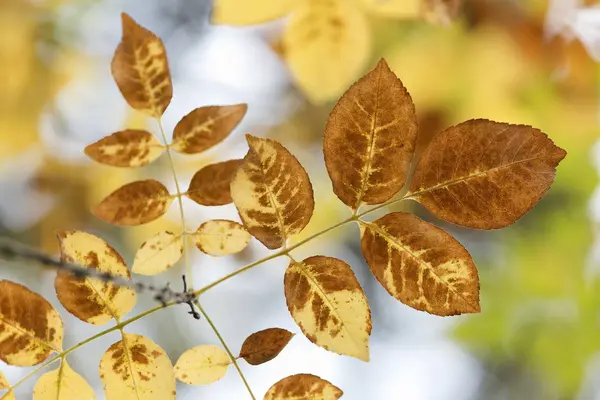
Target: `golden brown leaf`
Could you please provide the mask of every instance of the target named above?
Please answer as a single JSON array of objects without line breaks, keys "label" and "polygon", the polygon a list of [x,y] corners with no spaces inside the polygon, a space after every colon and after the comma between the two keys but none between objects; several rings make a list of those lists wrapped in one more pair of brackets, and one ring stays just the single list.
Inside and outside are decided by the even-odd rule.
[{"label": "golden brown leaf", "polygon": [[109,165],[119,167],[138,167],[146,165],[158,158],[162,153],[164,148],[153,135],[146,131],[142,130],[127,130],[117,132],[98,141],[86,147],[84,151],[86,155],[98,162]]},{"label": "golden brown leaf", "polygon": [[167,400],[176,398],[176,383],[172,364],[164,350],[147,337],[133,334],[123,334],[122,340],[115,343],[108,348],[101,359],[99,367],[99,373],[104,385],[104,391],[107,399],[130,400]]},{"label": "golden brown leaf", "polygon": [[210,345],[200,345],[192,348],[183,353],[178,360],[175,366],[175,376],[182,382],[193,385],[205,385],[213,383],[224,377],[231,362],[227,353],[218,346]]},{"label": "golden brown leaf", "polygon": [[164,46],[161,39],[148,30],[136,23],[129,15],[122,13],[122,26],[123,32],[121,41],[114,54],[111,64],[111,70],[113,77],[123,96],[131,107],[154,117],[160,118],[170,103],[173,91],[169,67]]},{"label": "golden brown leaf", "polygon": [[274,359],[284,348],[292,338],[294,334],[282,328],[270,328],[253,333],[247,337],[242,346],[239,357],[245,359],[250,365],[259,365]]},{"label": "golden brown leaf", "polygon": [[297,374],[285,378],[275,383],[267,392],[264,397],[265,400],[335,400],[340,398],[343,394],[342,390],[325,380],[310,374]]},{"label": "golden brown leaf", "polygon": [[151,180],[138,181],[127,184],[114,191],[99,204],[92,208],[92,212],[95,216],[105,221],[115,225],[124,226],[132,226],[144,224],[152,221],[163,215],[167,210],[174,198],[170,195],[166,187],[158,181],[150,179]]},{"label": "golden brown leaf", "polygon": [[88,383],[67,364],[66,360],[63,360],[59,368],[44,374],[39,379],[34,387],[33,396],[33,400],[70,400],[74,399],[81,400],[91,400],[95,399],[94,391]]},{"label": "golden brown leaf", "polygon": [[381,59],[375,68],[352,86],[342,97],[334,108],[328,120],[324,137],[324,153],[327,170],[332,181],[335,194],[347,205],[356,211],[362,204],[380,204],[392,198],[405,184],[416,144],[417,134],[417,118],[411,97],[398,78],[390,69],[385,60]]},{"label": "golden brown leaf", "polygon": [[22,285],[6,280],[0,280],[0,359],[10,365],[23,366],[31,366],[46,360],[52,351],[60,352],[62,347],[63,333],[63,323],[60,316],[50,303],[41,296]]},{"label": "golden brown leaf", "polygon": [[269,249],[276,249],[283,246],[290,237],[300,232],[308,223],[314,211],[314,200],[312,186],[307,173],[295,157],[284,147],[276,141],[245,135],[250,148],[244,159],[244,163],[235,173],[231,183],[231,196],[243,222],[248,231]]},{"label": "golden brown leaf", "polygon": [[211,220],[203,223],[194,235],[194,239],[197,247],[204,253],[214,256],[221,256],[238,253],[247,247],[252,237],[243,226],[233,221],[225,220]]},{"label": "golden brown leaf", "polygon": [[416,168],[408,196],[415,199],[440,218],[459,225],[479,229],[496,229],[512,224],[526,213],[543,197],[553,182],[558,164],[566,156],[566,152],[557,146],[540,130],[524,125],[514,125],[478,119],[468,121],[447,129],[436,136],[423,154]]},{"label": "golden brown leaf", "polygon": [[445,231],[422,220],[410,213],[396,212],[387,215],[371,223],[361,223],[362,238],[361,243],[363,256],[376,278],[392,296],[411,307],[423,311],[442,316],[456,315],[466,313],[476,313],[480,311],[479,298],[479,280],[477,270],[467,250],[455,239]]},{"label": "golden brown leaf", "polygon": [[155,235],[141,245],[135,256],[132,268],[133,273],[145,275],[155,275],[163,272],[171,268],[182,256],[184,249],[184,244],[182,235],[176,235],[168,231],[164,231]]},{"label": "golden brown leaf", "polygon": [[191,180],[190,185],[186,193],[187,197],[199,204],[207,206],[218,206],[228,204],[233,201],[231,197],[230,186],[233,176],[237,170],[242,165],[243,161],[238,159],[208,165],[196,172]]},{"label": "golden brown leaf", "polygon": [[[119,318],[125,315],[132,309],[136,302],[136,294],[133,289],[119,286],[93,278],[78,278],[66,271],[58,271],[55,281],[55,288],[59,301],[68,311],[83,321],[97,325],[105,324],[112,318]],[[61,259],[66,262],[73,263],[124,278],[130,279],[130,273],[122,257],[109,245],[103,240],[86,232],[78,231],[66,231],[58,234],[61,251]]]},{"label": "golden brown leaf", "polygon": [[180,120],[176,126],[173,133],[173,141],[171,145],[172,149],[178,152],[188,154],[193,154],[202,152],[214,146],[224,140],[239,123],[244,116],[247,110],[247,104],[238,104],[229,106],[208,106],[195,109]]},{"label": "golden brown leaf", "polygon": [[323,256],[313,256],[299,263],[291,262],[285,273],[284,282],[284,291],[288,308],[293,318],[307,338],[317,345],[335,353],[351,356],[365,361],[369,361],[369,338],[372,326],[370,310],[366,297],[350,266],[341,260]]}]

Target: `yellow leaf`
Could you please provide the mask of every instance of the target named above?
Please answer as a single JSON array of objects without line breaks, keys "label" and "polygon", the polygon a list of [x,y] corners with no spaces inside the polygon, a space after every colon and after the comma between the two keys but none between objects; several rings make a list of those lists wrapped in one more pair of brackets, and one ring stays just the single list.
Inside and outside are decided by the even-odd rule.
[{"label": "yellow leaf", "polygon": [[530,210],[546,193],[554,181],[557,166],[566,155],[565,151],[554,144],[544,132],[526,125],[513,125],[480,119],[467,121],[447,129],[436,135],[419,159],[410,187],[409,197],[415,199],[440,218],[459,225],[479,229],[495,229],[505,227],[513,223]]},{"label": "yellow leaf", "polygon": [[371,49],[370,32],[365,15],[352,2],[345,0],[304,0],[298,4],[292,15],[283,37],[284,53],[290,69],[300,89],[315,103],[322,103],[339,97],[362,72],[368,60]]},{"label": "yellow leaf", "polygon": [[173,141],[170,147],[175,151],[186,154],[194,154],[202,152],[214,146],[224,140],[240,122],[244,116],[247,110],[247,104],[238,104],[229,106],[210,106],[198,108],[194,110],[182,118],[175,127],[173,134]]},{"label": "yellow leaf", "polygon": [[184,243],[181,235],[176,235],[169,231],[165,231],[157,234],[142,244],[135,256],[132,268],[132,272],[143,275],[155,275],[163,272],[171,268],[181,257],[183,253]]},{"label": "yellow leaf", "polygon": [[111,70],[113,77],[123,96],[131,107],[154,117],[161,117],[171,101],[173,90],[165,48],[161,40],[151,32],[139,25],[127,14],[122,13],[122,39],[115,52],[111,64]]},{"label": "yellow leaf", "polygon": [[12,390],[10,390],[1,397],[0,396],[0,400],[15,400],[15,398],[14,394]]},{"label": "yellow leaf", "polygon": [[119,167],[138,167],[146,165],[158,158],[162,153],[164,148],[152,134],[142,130],[131,130],[120,131],[104,138],[86,147],[84,151],[86,155],[98,162],[109,165]]},{"label": "yellow leaf", "polygon": [[242,164],[243,160],[236,160],[238,159],[207,165],[195,173],[185,194],[189,198],[199,204],[207,206],[216,206],[228,204],[233,201],[231,197],[230,186],[233,175]]},{"label": "yellow leaf", "polygon": [[333,191],[343,202],[354,210],[358,209],[361,204],[380,204],[390,199],[404,186],[409,171],[417,140],[417,118],[411,97],[398,78],[390,69],[383,58],[375,68],[356,83],[343,95],[330,114],[325,131],[323,144],[326,167],[333,184]]},{"label": "yellow leaf", "polygon": [[99,373],[104,385],[104,392],[108,400],[167,400],[176,398],[176,383],[172,364],[164,350],[147,337],[133,334],[123,334],[123,338],[109,347],[101,359],[99,367]]},{"label": "yellow leaf", "polygon": [[63,323],[60,316],[50,303],[38,294],[31,291],[24,286],[7,280],[0,280],[0,359],[10,365],[23,366],[31,366],[46,360],[52,351],[60,352],[62,347],[63,333]]},{"label": "yellow leaf", "polygon": [[240,351],[239,357],[244,359],[251,365],[260,365],[273,359],[282,351],[292,338],[294,334],[282,328],[269,328],[254,333],[249,336],[245,340]]},{"label": "yellow leaf", "polygon": [[335,400],[340,398],[343,394],[342,390],[325,380],[310,374],[297,374],[285,378],[275,383],[267,392],[264,397],[264,400]]},{"label": "yellow leaf", "polygon": [[335,353],[351,356],[365,361],[369,361],[369,338],[372,326],[370,310],[366,297],[350,266],[344,262],[334,258],[322,256],[315,256],[306,259],[300,263],[291,262],[285,273],[284,282],[284,288],[287,306],[293,318],[307,338],[317,345]]},{"label": "yellow leaf", "polygon": [[469,253],[460,243],[445,231],[420,219],[412,214],[403,212],[396,212],[387,215],[371,223],[361,222],[362,241],[361,241],[362,253],[370,269],[377,279],[391,295],[410,307],[436,315],[445,316],[479,312],[479,280],[477,270]]},{"label": "yellow leaf", "polygon": [[213,9],[211,17],[211,22],[215,24],[244,25],[251,25],[270,21],[288,14],[297,3],[303,0],[255,0],[251,1],[245,0],[215,0],[213,3]]},{"label": "yellow leaf", "polygon": [[[66,271],[58,271],[55,281],[55,288],[59,301],[68,311],[83,321],[97,325],[105,324],[112,318],[119,318],[125,315],[132,309],[136,302],[136,294],[133,289],[125,287],[118,287],[111,283],[92,278],[78,278]],[[129,279],[130,273],[122,257],[109,245],[102,239],[88,233],[80,231],[66,231],[59,234],[59,239],[61,251],[61,259],[66,262],[74,263],[103,272]]]},{"label": "yellow leaf", "polygon": [[5,389],[9,389],[11,386],[7,380],[4,374],[0,370],[0,389],[4,390]]},{"label": "yellow leaf", "polygon": [[213,383],[224,377],[231,362],[227,353],[217,346],[211,345],[200,345],[192,348],[183,353],[178,360],[175,366],[175,376],[181,381],[188,384],[197,385],[205,385]]},{"label": "yellow leaf", "polygon": [[204,253],[214,256],[221,256],[238,253],[247,247],[252,237],[243,226],[233,221],[225,220],[211,220],[202,224],[198,229],[194,235],[196,246]]},{"label": "yellow leaf", "polygon": [[300,232],[309,222],[314,210],[314,199],[312,186],[307,173],[295,157],[284,147],[276,141],[245,135],[250,148],[244,159],[242,166],[238,168],[231,182],[231,196],[243,222],[247,230],[269,249],[275,249],[283,246],[288,238]]},{"label": "yellow leaf", "polygon": [[166,187],[158,181],[150,179],[150,180],[139,181],[130,183],[123,186],[113,192],[100,203],[92,208],[92,213],[97,217],[112,224],[122,226],[132,226],[144,224],[152,221],[163,215],[167,210],[174,198],[170,195]]},{"label": "yellow leaf", "polygon": [[402,19],[416,19],[421,17],[422,7],[423,0],[359,0],[368,11],[381,16]]},{"label": "yellow leaf", "polygon": [[33,400],[70,400],[74,399],[83,400],[91,400],[95,398],[94,392],[91,386],[86,382],[84,378],[71,369],[71,368],[64,359],[60,365],[59,369],[46,373],[39,378],[34,388],[33,395]]}]

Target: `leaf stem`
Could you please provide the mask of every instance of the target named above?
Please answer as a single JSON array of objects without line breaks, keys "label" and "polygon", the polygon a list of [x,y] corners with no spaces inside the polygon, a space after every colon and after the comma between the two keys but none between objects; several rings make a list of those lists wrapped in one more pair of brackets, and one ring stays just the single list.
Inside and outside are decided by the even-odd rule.
[{"label": "leaf stem", "polygon": [[250,386],[238,364],[237,359],[233,354],[227,345],[224,339],[221,335],[216,327],[206,312],[197,299],[193,301],[194,303],[206,320],[212,329],[227,353],[231,360],[238,373],[244,384],[252,400],[257,400],[253,393]]}]

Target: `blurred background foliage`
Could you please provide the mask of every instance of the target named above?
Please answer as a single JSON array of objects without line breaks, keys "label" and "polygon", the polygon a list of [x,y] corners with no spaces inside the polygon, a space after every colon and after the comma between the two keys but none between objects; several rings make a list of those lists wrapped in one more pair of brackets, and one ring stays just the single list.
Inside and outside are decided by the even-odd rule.
[{"label": "blurred background foliage", "polygon": [[[82,149],[88,144],[124,127],[156,129],[152,122],[129,110],[109,76],[109,60],[120,36],[119,13],[124,10],[162,37],[168,49],[176,93],[164,120],[167,130],[193,108],[207,104],[249,103],[249,113],[240,128],[216,150],[196,158],[176,158],[179,177],[185,183],[202,165],[245,154],[242,136],[246,131],[280,140],[305,164],[315,187],[317,209],[304,236],[333,224],[348,213],[334,195],[322,161],[321,142],[325,119],[343,90],[384,56],[412,95],[420,121],[420,150],[441,129],[474,117],[537,126],[569,153],[560,166],[554,186],[538,206],[515,225],[502,231],[476,232],[441,223],[415,204],[398,205],[448,229],[469,249],[478,264],[481,280],[482,314],[439,321],[419,315],[394,301],[384,300],[382,287],[360,275],[364,269],[355,232],[337,231],[302,250],[308,255],[322,248],[349,256],[370,298],[374,316],[373,342],[387,348],[397,345],[406,350],[390,351],[389,357],[414,357],[413,385],[431,385],[434,373],[451,374],[461,361],[450,357],[442,373],[405,348],[415,341],[405,335],[435,331],[474,358],[479,372],[456,380],[471,383],[442,393],[425,389],[408,392],[404,399],[600,399],[600,285],[594,237],[598,224],[592,194],[598,183],[592,150],[599,134],[598,66],[580,41],[544,34],[549,4],[544,0],[470,0],[455,10],[429,8],[426,14],[416,1],[336,0],[325,0],[315,8],[293,13],[291,17],[267,22],[316,0],[246,2],[254,15],[235,8],[232,15],[211,13],[211,3],[204,0],[151,1],[83,0],[1,0],[0,13],[0,232],[56,254],[56,230],[83,229],[101,235],[130,260],[141,243],[159,229],[175,229],[178,223],[175,207],[165,218],[136,228],[113,228],[90,216],[89,208],[122,184],[152,176],[173,187],[165,159],[136,170],[104,167],[85,159]],[[302,45],[302,36],[320,24],[329,2],[338,4],[340,18],[348,18],[352,34],[342,48],[335,42],[316,48]],[[264,251],[256,245],[220,269],[218,260],[195,259],[201,280],[223,275]],[[20,276],[36,291],[43,292],[52,275],[36,268],[16,272],[2,266],[1,278]],[[390,361],[381,363],[376,356],[369,366],[374,386],[406,371]],[[216,211],[188,204],[191,229],[214,214],[235,216],[231,207]],[[240,336],[244,317],[229,323],[231,337]],[[244,284],[233,287],[232,305],[246,288]],[[247,27],[230,27],[227,18],[239,18]],[[349,399],[360,398],[353,389],[340,383]],[[359,369],[352,368],[343,374],[360,377]],[[154,280],[177,279],[178,271]],[[258,296],[258,310],[271,299]],[[585,1],[580,6],[594,6],[597,1]],[[268,23],[256,27],[253,18]],[[437,347],[423,339],[421,346]],[[290,25],[301,33],[289,34]],[[261,286],[270,280],[245,285]],[[375,373],[385,365],[386,374]]]}]

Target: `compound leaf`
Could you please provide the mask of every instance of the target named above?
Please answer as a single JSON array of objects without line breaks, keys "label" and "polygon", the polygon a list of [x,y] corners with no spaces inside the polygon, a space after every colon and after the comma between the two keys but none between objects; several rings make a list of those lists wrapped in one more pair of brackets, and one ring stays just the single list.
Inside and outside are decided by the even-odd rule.
[{"label": "compound leaf", "polygon": [[88,146],[84,150],[85,154],[97,162],[117,167],[138,167],[146,165],[158,158],[164,150],[164,148],[153,135],[146,131],[142,130],[131,130],[118,131]]},{"label": "compound leaf", "polygon": [[239,357],[245,359],[250,365],[260,365],[273,359],[282,351],[292,338],[294,334],[282,328],[270,328],[253,333],[247,337],[242,346]]},{"label": "compound leaf", "polygon": [[455,224],[478,229],[495,229],[505,227],[515,222],[532,208],[545,194],[553,183],[557,166],[567,153],[556,145],[540,130],[524,125],[515,125],[479,119],[468,121],[447,129],[436,136],[423,154],[416,168],[408,196],[418,201],[438,217]]},{"label": "compound leaf", "polygon": [[116,190],[108,196],[99,204],[93,207],[92,211],[95,216],[111,224],[122,226],[132,226],[144,224],[152,221],[163,215],[167,210],[174,198],[170,195],[166,187],[158,181],[150,179],[151,180],[138,181],[127,184]]},{"label": "compound leaf", "polygon": [[184,250],[184,244],[182,235],[177,235],[168,231],[164,231],[153,236],[141,245],[135,256],[132,268],[132,272],[143,275],[155,275],[163,272],[171,268],[182,256]]},{"label": "compound leaf", "polygon": [[182,382],[193,385],[205,385],[213,383],[224,377],[231,362],[227,353],[218,346],[210,345],[200,345],[192,348],[183,353],[178,360],[175,366],[175,376]]},{"label": "compound leaf", "polygon": [[245,135],[250,148],[244,159],[244,163],[237,170],[231,182],[231,195],[246,229],[269,249],[276,249],[283,246],[290,237],[300,232],[308,223],[314,211],[314,199],[312,186],[307,173],[295,157],[284,147],[274,140],[259,138],[249,135]]},{"label": "compound leaf", "polygon": [[108,348],[102,357],[99,367],[99,373],[104,386],[104,391],[107,399],[131,400],[167,400],[176,398],[176,383],[172,364],[164,350],[147,337],[133,334],[123,334],[122,340],[115,343]]},{"label": "compound leaf", "polygon": [[20,284],[5,280],[0,280],[0,359],[10,365],[23,366],[31,366],[46,360],[52,351],[60,352],[62,347],[63,333],[63,323],[59,314],[47,300]]},{"label": "compound leaf", "polygon": [[329,116],[324,135],[324,153],[327,170],[332,181],[335,194],[347,205],[355,210],[362,204],[380,204],[392,198],[405,184],[415,149],[418,131],[415,110],[411,97],[398,78],[391,70],[385,60],[381,59],[375,68],[352,86],[341,98]]},{"label": "compound leaf", "polygon": [[161,117],[170,103],[173,91],[169,67],[164,46],[161,39],[148,30],[136,23],[129,15],[122,13],[122,38],[114,54],[111,64],[111,72],[116,83],[123,96],[131,107],[156,118]]},{"label": "compound leaf", "polygon": [[[120,286],[94,278],[84,277],[79,278],[69,272],[61,270],[57,274],[55,281],[55,288],[59,302],[72,314],[83,321],[97,325],[105,324],[112,318],[120,318],[128,313],[134,306],[136,302],[136,292],[131,288]],[[66,231],[58,234],[60,245],[62,261],[72,263],[123,278],[130,279],[130,273],[123,259],[113,248],[100,238],[82,231]]]},{"label": "compound leaf", "polygon": [[365,295],[350,266],[341,260],[323,256],[313,256],[299,263],[292,261],[285,272],[284,283],[284,291],[288,308],[293,318],[307,338],[317,345],[333,352],[358,358],[364,361],[369,361],[369,337],[372,329],[370,309]]},{"label": "compound leaf", "polygon": [[445,231],[409,213],[398,212],[387,215],[371,223],[361,223],[362,240],[361,241],[362,253],[369,267],[376,278],[392,296],[410,307],[436,315],[447,316],[468,313],[476,313],[480,311],[479,298],[479,280],[477,270],[467,250],[455,239]]}]

